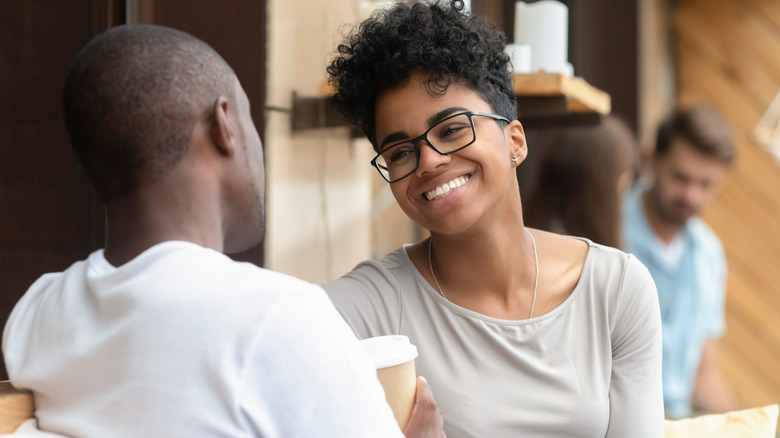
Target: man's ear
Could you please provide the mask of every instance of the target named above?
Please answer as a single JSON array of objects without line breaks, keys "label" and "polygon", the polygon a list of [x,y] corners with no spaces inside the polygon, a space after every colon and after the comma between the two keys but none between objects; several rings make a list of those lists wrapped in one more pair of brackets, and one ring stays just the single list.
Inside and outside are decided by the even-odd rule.
[{"label": "man's ear", "polygon": [[528,149],[522,124],[518,120],[513,120],[508,126],[508,136],[510,152],[511,153],[510,160],[517,156],[517,160],[513,160],[513,164],[517,166],[526,159],[528,153]]},{"label": "man's ear", "polygon": [[237,129],[231,113],[236,110],[229,105],[227,98],[223,96],[219,96],[214,104],[213,113],[210,130],[212,140],[219,153],[225,155],[231,155],[235,152],[237,133]]}]

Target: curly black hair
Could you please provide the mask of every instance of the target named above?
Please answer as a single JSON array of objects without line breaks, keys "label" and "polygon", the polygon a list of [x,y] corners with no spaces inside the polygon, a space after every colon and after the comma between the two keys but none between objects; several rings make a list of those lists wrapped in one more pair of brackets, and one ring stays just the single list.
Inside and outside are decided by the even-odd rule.
[{"label": "curly black hair", "polygon": [[472,89],[489,104],[494,112],[511,120],[517,118],[516,99],[508,69],[509,57],[504,52],[506,41],[504,33],[485,18],[464,13],[464,2],[460,0],[436,0],[431,2],[422,1],[400,2],[387,9],[378,11],[359,25],[338,47],[336,56],[327,68],[330,83],[337,91],[333,98],[334,105],[354,124],[363,130],[376,149],[375,128],[375,101],[380,92],[406,81],[414,70],[432,73],[426,84],[432,95],[444,95],[451,84],[456,81]]}]

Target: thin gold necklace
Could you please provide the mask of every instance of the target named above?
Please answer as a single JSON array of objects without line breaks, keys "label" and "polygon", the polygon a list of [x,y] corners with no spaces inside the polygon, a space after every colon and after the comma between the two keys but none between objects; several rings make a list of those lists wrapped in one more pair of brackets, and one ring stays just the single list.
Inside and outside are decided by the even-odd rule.
[{"label": "thin gold necklace", "polygon": [[[533,317],[537,295],[538,284],[539,280],[539,263],[536,242],[531,232],[527,228],[523,228],[531,240],[533,249],[536,273],[533,293],[533,297],[529,319]],[[447,299],[436,277],[432,264],[432,239],[429,238],[428,253],[428,257],[429,267],[438,291],[443,298]]]}]

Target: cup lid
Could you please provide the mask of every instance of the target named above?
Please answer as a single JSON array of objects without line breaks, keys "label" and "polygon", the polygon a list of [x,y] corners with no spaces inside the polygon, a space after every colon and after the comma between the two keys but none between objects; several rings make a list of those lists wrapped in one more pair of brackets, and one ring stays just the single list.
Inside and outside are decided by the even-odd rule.
[{"label": "cup lid", "polygon": [[418,356],[417,347],[409,342],[409,337],[402,335],[388,335],[369,338],[359,341],[373,361],[377,369],[390,367],[404,363],[414,359]]}]

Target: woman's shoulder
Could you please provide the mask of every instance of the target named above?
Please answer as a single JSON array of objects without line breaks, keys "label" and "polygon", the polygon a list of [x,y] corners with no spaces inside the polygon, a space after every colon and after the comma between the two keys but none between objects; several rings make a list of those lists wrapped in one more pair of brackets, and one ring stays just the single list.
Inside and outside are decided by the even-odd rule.
[{"label": "woman's shoulder", "polygon": [[612,276],[618,276],[623,282],[634,283],[637,281],[653,281],[646,267],[633,255],[620,249],[599,244],[591,241],[587,241],[589,245],[589,252],[588,257],[591,259],[588,264],[590,269],[595,277]]},{"label": "woman's shoulder", "polygon": [[609,317],[611,324],[615,324],[617,320],[629,321],[637,315],[645,312],[649,309],[657,308],[657,293],[654,281],[646,267],[634,256],[621,250],[588,241],[589,249],[587,262],[583,272],[582,285],[592,296],[607,305]]},{"label": "woman's shoulder", "polygon": [[583,265],[591,243],[590,240],[537,229],[533,229],[533,233],[539,249],[540,257],[544,254],[551,260],[564,265]]},{"label": "woman's shoulder", "polygon": [[410,276],[414,267],[406,251],[414,246],[408,244],[402,246],[379,259],[368,259],[359,263],[349,272],[343,275],[340,279],[347,278],[372,278],[381,277],[394,278]]},{"label": "woman's shoulder", "polygon": [[334,305],[356,334],[361,338],[385,334],[398,333],[400,323],[402,292],[411,295],[419,283],[415,276],[416,271],[406,252],[406,245],[377,260],[367,260],[360,263],[351,271],[343,276],[327,283],[323,287]]},{"label": "woman's shoulder", "polygon": [[584,238],[574,238],[584,242],[587,246],[587,255],[582,271],[582,281],[606,291],[616,293],[627,287],[631,288],[643,283],[652,282],[652,278],[643,264],[633,255],[616,248],[599,244]]},{"label": "woman's shoulder", "polygon": [[405,245],[379,259],[370,259],[359,263],[351,271],[336,279],[324,284],[323,287],[335,302],[345,298],[353,301],[358,295],[370,299],[387,300],[389,296],[395,296],[402,290],[411,290],[418,281],[419,274],[407,254],[407,249],[412,245]]},{"label": "woman's shoulder", "polygon": [[581,292],[598,296],[602,299],[615,300],[626,290],[635,293],[636,289],[654,289],[654,285],[648,271],[636,257],[621,250],[596,243],[586,238],[563,236],[541,231],[534,231],[540,246],[540,266],[548,265],[544,273],[550,282],[556,285],[556,289],[562,293],[568,291]]},{"label": "woman's shoulder", "polygon": [[548,242],[549,258],[556,261],[560,269],[572,269],[581,271],[583,275],[589,270],[594,270],[598,273],[603,272],[612,272],[616,270],[624,270],[642,265],[634,256],[620,249],[600,244],[583,237],[567,236],[537,230],[536,234],[541,234]]}]

